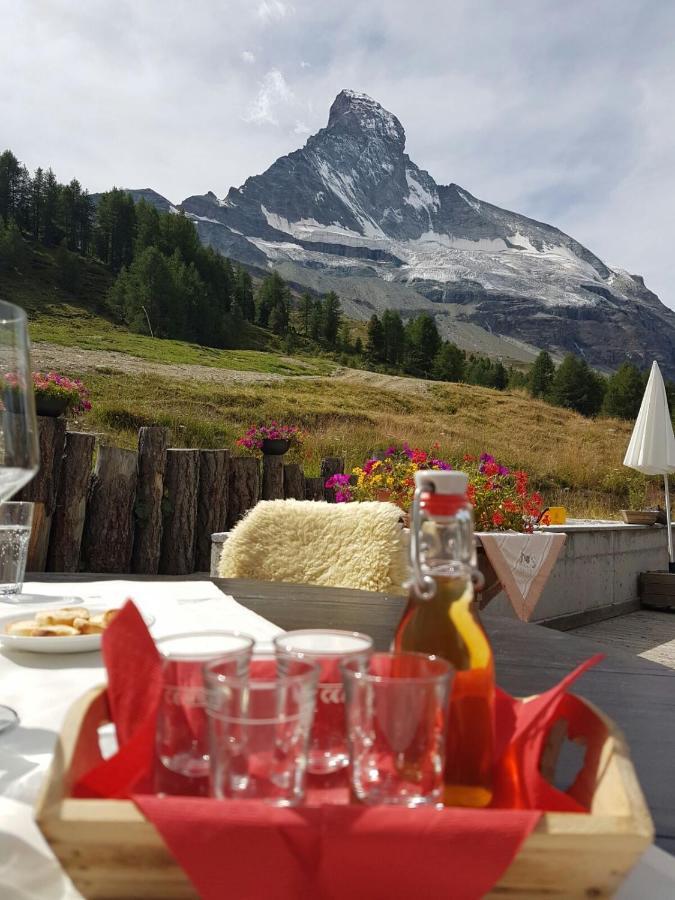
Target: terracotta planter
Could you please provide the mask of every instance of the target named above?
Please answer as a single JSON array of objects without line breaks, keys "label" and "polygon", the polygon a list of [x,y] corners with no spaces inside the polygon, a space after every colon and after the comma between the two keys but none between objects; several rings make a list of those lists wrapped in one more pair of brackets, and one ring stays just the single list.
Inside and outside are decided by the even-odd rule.
[{"label": "terracotta planter", "polygon": [[283,439],[263,439],[261,448],[264,455],[283,455],[288,451],[290,443],[289,440]]}]

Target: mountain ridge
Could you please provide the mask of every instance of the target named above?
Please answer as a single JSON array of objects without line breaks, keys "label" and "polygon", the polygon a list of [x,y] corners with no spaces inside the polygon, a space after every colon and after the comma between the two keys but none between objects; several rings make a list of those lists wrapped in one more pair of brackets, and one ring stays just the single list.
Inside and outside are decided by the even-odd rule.
[{"label": "mountain ridge", "polygon": [[220,200],[213,192],[188,198],[176,206],[194,221],[202,241],[234,259],[262,269],[277,268],[282,276],[316,291],[337,290],[348,316],[363,319],[392,307],[405,316],[427,309],[436,319],[442,334],[467,349],[531,359],[540,347],[561,355],[572,350],[600,369],[614,369],[626,358],[644,367],[656,357],[670,377],[675,377],[675,313],[666,308],[640,277],[606,265],[597,255],[562,230],[479,199],[459,184],[440,185],[405,153],[405,131],[398,118],[364,93],[341,91],[330,107],[327,126],[308,138],[304,146],[276,160],[264,173],[250,177]]}]

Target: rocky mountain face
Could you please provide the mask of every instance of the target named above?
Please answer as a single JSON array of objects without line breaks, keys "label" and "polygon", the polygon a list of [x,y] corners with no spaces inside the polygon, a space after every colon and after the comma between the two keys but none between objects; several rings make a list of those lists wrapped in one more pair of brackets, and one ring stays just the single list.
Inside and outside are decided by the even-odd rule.
[{"label": "rocky mountain face", "polygon": [[404,317],[426,309],[434,315],[443,334],[463,347],[512,359],[528,360],[542,347],[559,354],[575,351],[599,368],[612,369],[628,358],[643,366],[656,357],[669,377],[675,378],[675,317],[644,284],[642,278],[610,267],[577,241],[556,228],[482,201],[457,184],[439,185],[405,153],[405,131],[397,118],[366,95],[343,90],[331,106],[327,127],[310,137],[303,148],[277,160],[264,174],[252,177],[221,200],[213,193],[188,198],[178,207],[194,220],[202,240],[232,258],[260,268],[276,268],[290,281],[317,291],[337,290],[347,315],[364,319],[387,308],[399,309]]}]

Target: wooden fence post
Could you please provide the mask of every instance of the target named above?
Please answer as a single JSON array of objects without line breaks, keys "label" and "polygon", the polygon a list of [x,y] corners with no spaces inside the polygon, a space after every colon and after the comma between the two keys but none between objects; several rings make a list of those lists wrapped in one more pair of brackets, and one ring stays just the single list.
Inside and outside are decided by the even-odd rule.
[{"label": "wooden fence post", "polygon": [[301,500],[305,500],[305,480],[303,471],[299,464],[295,463],[284,464],[283,473],[283,492],[285,498],[291,498]]},{"label": "wooden fence post", "polygon": [[324,501],[324,479],[320,477],[305,477],[305,499],[316,501]]},{"label": "wooden fence post", "polygon": [[27,560],[27,570],[37,572],[45,571],[51,527],[62,463],[66,429],[66,419],[59,417],[43,417],[38,417],[40,468],[35,476],[16,496],[16,500],[35,503],[33,522]]},{"label": "wooden fence post", "polygon": [[230,458],[229,496],[227,518],[227,529],[231,529],[244,514],[258,502],[260,491],[260,475],[258,461],[255,457],[245,457],[241,456]]},{"label": "wooden fence post", "polygon": [[[325,486],[325,481],[333,475],[344,473],[344,459],[337,457],[329,457],[322,459],[320,472]],[[331,489],[327,489],[324,485],[323,492],[323,498],[329,502],[335,502],[335,492]]]},{"label": "wooden fence post", "polygon": [[191,574],[194,570],[195,546],[195,537],[199,476],[200,451],[196,449],[169,449],[166,453],[166,468],[164,482],[163,517],[162,537],[159,570],[160,574],[177,575]]},{"label": "wooden fence post", "polygon": [[262,463],[262,500],[269,500],[282,499],[284,496],[284,478],[283,469],[284,467],[282,455],[264,455]]},{"label": "wooden fence post", "polygon": [[226,530],[229,487],[229,450],[200,450],[200,465],[195,548],[195,572],[210,572],[211,562],[211,534]]},{"label": "wooden fence post", "polygon": [[135,518],[134,539],[132,558],[132,572],[140,574],[158,574],[162,534],[162,504],[168,440],[168,430],[162,427],[143,427],[139,429],[138,454],[138,481],[134,514]]},{"label": "wooden fence post", "polygon": [[129,573],[133,546],[133,511],[136,491],[137,473],[137,452],[109,446],[100,446],[98,452],[97,461],[90,483],[82,547],[83,570],[94,573]]},{"label": "wooden fence post", "polygon": [[68,432],[65,436],[65,444],[58,488],[53,516],[47,561],[48,570],[54,572],[78,572],[87,503],[87,493],[92,473],[92,465],[96,436],[89,433]]}]

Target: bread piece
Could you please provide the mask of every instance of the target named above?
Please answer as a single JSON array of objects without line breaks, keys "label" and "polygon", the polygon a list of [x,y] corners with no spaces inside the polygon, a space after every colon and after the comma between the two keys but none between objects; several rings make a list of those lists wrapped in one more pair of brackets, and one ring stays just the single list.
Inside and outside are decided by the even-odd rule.
[{"label": "bread piece", "polygon": [[76,628],[68,625],[57,624],[53,625],[37,625],[32,632],[30,636],[37,637],[54,637],[77,636],[79,633]]},{"label": "bread piece", "polygon": [[35,617],[36,621],[41,625],[72,625],[75,619],[89,619],[90,615],[87,609],[80,607],[66,607],[61,609],[49,610],[37,613]]},{"label": "bread piece", "polygon": [[103,614],[103,619],[106,625],[110,624],[111,621],[117,616],[120,611],[120,608],[111,608],[113,609],[106,610]]},{"label": "bread piece", "polygon": [[23,620],[21,621],[16,621],[8,624],[5,630],[8,635],[19,636],[32,636],[34,631],[38,627],[38,623],[34,620]]},{"label": "bread piece", "polygon": [[78,618],[73,621],[73,628],[75,628],[79,634],[101,634],[105,629],[105,623],[102,621],[96,621],[97,616],[90,619],[86,619]]}]

